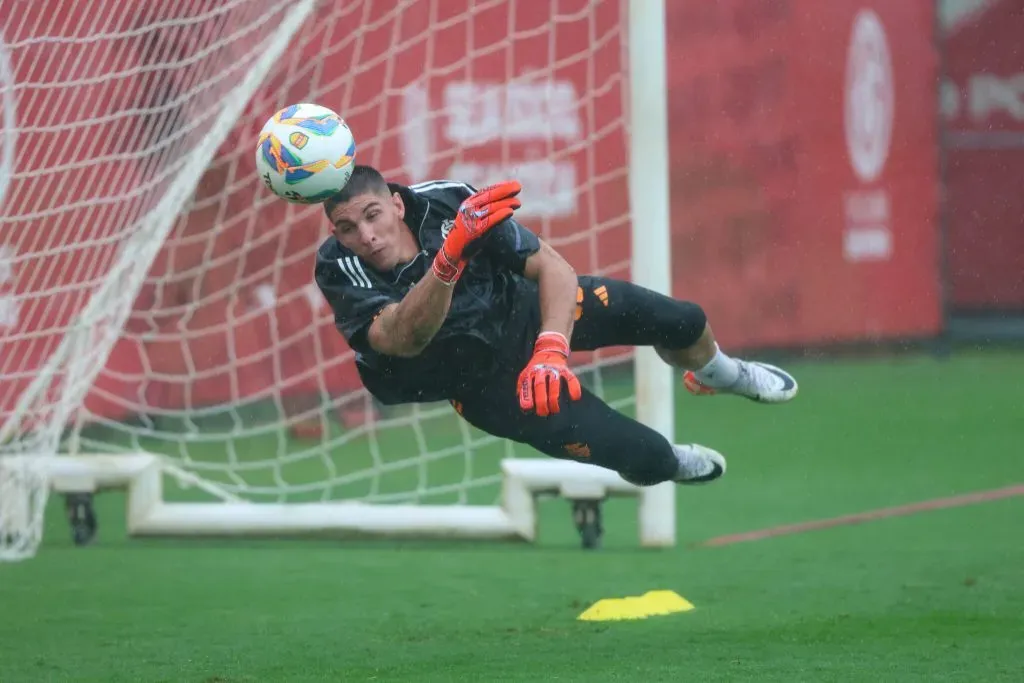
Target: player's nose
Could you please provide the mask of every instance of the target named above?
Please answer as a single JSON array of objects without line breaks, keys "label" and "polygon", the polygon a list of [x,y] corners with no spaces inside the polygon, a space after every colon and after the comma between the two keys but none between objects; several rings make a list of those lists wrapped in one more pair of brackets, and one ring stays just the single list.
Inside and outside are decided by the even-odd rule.
[{"label": "player's nose", "polygon": [[360,237],[362,244],[368,248],[374,246],[377,241],[377,237],[372,227],[363,223],[360,227]]}]

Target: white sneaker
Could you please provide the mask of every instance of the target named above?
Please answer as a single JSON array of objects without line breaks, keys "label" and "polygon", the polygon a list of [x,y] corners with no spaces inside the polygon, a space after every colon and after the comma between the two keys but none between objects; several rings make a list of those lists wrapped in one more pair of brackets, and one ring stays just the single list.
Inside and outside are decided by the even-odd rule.
[{"label": "white sneaker", "polygon": [[778,367],[763,362],[736,359],[740,372],[737,381],[728,388],[712,388],[700,382],[693,371],[685,372],[683,378],[684,386],[693,395],[712,395],[718,393],[728,393],[740,395],[760,403],[779,403],[788,401],[795,397],[798,391],[798,385],[794,377]]},{"label": "white sneaker", "polygon": [[700,484],[710,482],[723,476],[726,470],[726,461],[723,455],[712,449],[696,444],[673,445],[679,464],[679,471],[674,481],[681,484]]}]

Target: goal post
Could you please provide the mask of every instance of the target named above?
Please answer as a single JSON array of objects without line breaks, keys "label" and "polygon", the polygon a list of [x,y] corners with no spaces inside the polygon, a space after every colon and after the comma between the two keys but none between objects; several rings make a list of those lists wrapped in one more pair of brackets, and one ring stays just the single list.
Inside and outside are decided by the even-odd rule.
[{"label": "goal post", "polygon": [[[566,255],[578,271],[625,277],[664,293],[670,289],[663,1],[559,0],[529,4],[500,0],[439,4],[426,0],[344,2],[257,0],[122,3],[90,0],[70,9],[56,0],[44,0],[4,27],[0,42],[0,146],[0,254],[0,561],[31,557],[39,547],[48,492],[90,494],[112,488],[127,490],[128,532],[141,535],[356,534],[535,539],[538,495],[590,500],[619,495],[638,497],[639,542],[648,547],[675,543],[674,486],[634,487],[606,469],[546,457],[472,429],[446,404],[384,407],[366,393],[311,277],[310,258],[326,231],[317,208],[288,205],[264,192],[251,166],[255,133],[269,112],[294,101],[318,101],[342,113],[354,130],[361,160],[406,183],[447,176],[481,184],[512,174],[524,182],[524,221]],[[673,437],[673,377],[653,352],[610,349],[574,358],[585,384],[669,437]],[[65,158],[45,154],[25,140],[65,149]],[[642,126],[629,126],[630,112],[643,112]]]},{"label": "goal post", "polygon": [[[628,4],[628,35],[630,131],[628,144],[631,227],[632,280],[637,284],[667,295],[672,294],[668,137],[665,10],[664,0],[630,0]],[[653,348],[638,348],[635,353],[636,418],[675,442],[675,376],[667,370]],[[644,545],[675,545],[675,485],[667,482],[647,489],[641,497],[639,514]],[[637,112],[643,112],[642,125],[637,125]]]}]

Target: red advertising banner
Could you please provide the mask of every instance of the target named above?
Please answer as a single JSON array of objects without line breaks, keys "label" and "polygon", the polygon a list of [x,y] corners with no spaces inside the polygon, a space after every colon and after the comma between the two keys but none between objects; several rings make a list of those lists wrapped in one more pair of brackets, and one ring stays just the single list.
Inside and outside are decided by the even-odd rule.
[{"label": "red advertising banner", "polygon": [[[314,251],[329,229],[319,209],[292,206],[269,196],[255,176],[252,152],[257,132],[271,112],[291,102],[314,100],[341,112],[356,134],[359,158],[401,182],[450,177],[480,185],[513,176],[524,182],[522,220],[565,254],[578,271],[629,278],[630,244],[621,2],[559,0],[555,13],[547,3],[415,2],[398,12],[386,3],[367,3],[358,14],[367,33],[357,40],[334,24],[353,21],[352,12],[336,7],[305,27],[221,148],[152,268],[123,335],[87,401],[91,412],[109,417],[276,397],[288,406],[319,394],[347,395],[360,387],[351,356],[311,278]],[[675,295],[704,304],[719,336],[729,348],[805,344],[934,333],[939,325],[936,237],[935,53],[931,44],[933,12],[931,0],[720,0],[714,3],[667,3]],[[0,231],[0,356],[21,375],[0,391],[1,413],[60,339],[57,331],[83,305],[86,280],[100,276],[110,251],[91,245],[93,268],[31,269],[25,256],[65,244],[69,264],[82,235],[97,239],[118,228],[84,204],[63,203],[60,225],[75,225],[78,233],[63,235],[16,197],[45,196],[64,183],[65,198],[131,195],[131,158],[81,146],[77,163],[95,157],[87,178],[37,173],[23,164],[7,192]],[[63,88],[85,117],[96,102],[123,108],[164,107],[195,84],[195,73],[173,70],[162,80],[133,67],[189,53],[190,33],[173,27],[116,38],[125,43],[73,75],[87,85]],[[70,75],[46,70],[58,41],[32,43],[31,36],[5,35],[4,40],[21,46],[17,68],[3,74],[16,83],[66,82]],[[204,114],[199,102],[187,100],[159,115],[133,119],[121,143]],[[47,99],[22,98],[14,125],[21,129],[44,125]],[[128,221],[152,207],[151,197],[121,202]],[[39,15],[77,12],[58,0],[33,3]],[[11,293],[54,291],[27,305],[11,307]],[[221,58],[236,61],[249,47],[241,37]],[[114,81],[95,78],[114,65],[125,75]],[[19,25],[69,26],[70,36],[79,22]],[[184,11],[154,2],[154,12]],[[19,146],[18,165],[32,156]]]},{"label": "red advertising banner", "polygon": [[936,236],[935,55],[930,38],[934,3],[929,0],[898,2],[859,0],[724,0],[714,3],[670,3],[668,35],[673,54],[669,61],[675,280],[676,294],[704,304],[718,336],[729,346],[779,346],[932,334],[940,328]]},{"label": "red advertising banner", "polygon": [[1020,190],[1024,172],[1024,54],[1021,50],[1021,38],[1024,34],[1024,0],[985,0],[953,7],[943,16],[942,31],[943,67],[942,102],[945,118],[946,252],[951,304],[956,310],[1024,310],[1024,191]]}]

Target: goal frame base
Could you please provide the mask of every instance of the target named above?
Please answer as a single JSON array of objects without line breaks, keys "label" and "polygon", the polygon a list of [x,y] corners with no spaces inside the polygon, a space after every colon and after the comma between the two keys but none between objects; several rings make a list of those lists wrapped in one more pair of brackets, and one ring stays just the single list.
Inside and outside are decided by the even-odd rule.
[{"label": "goal frame base", "polygon": [[21,458],[31,458],[35,466],[45,466],[52,491],[59,493],[95,493],[105,490],[126,489],[126,527],[130,537],[192,537],[313,536],[433,538],[535,541],[538,533],[538,499],[543,496],[556,496],[571,500],[600,501],[610,497],[638,497],[638,520],[640,545],[646,547],[672,546],[674,539],[666,536],[665,526],[674,526],[674,509],[658,510],[642,503],[658,487],[639,487],[627,482],[611,470],[572,461],[535,458],[510,458],[501,461],[502,482],[500,503],[492,506],[468,505],[374,504],[356,501],[297,503],[258,503],[243,501],[189,503],[165,501],[163,494],[164,475],[176,476],[177,468],[168,467],[159,455],[141,453],[40,456],[28,455],[0,458],[0,466],[19,466]]}]

